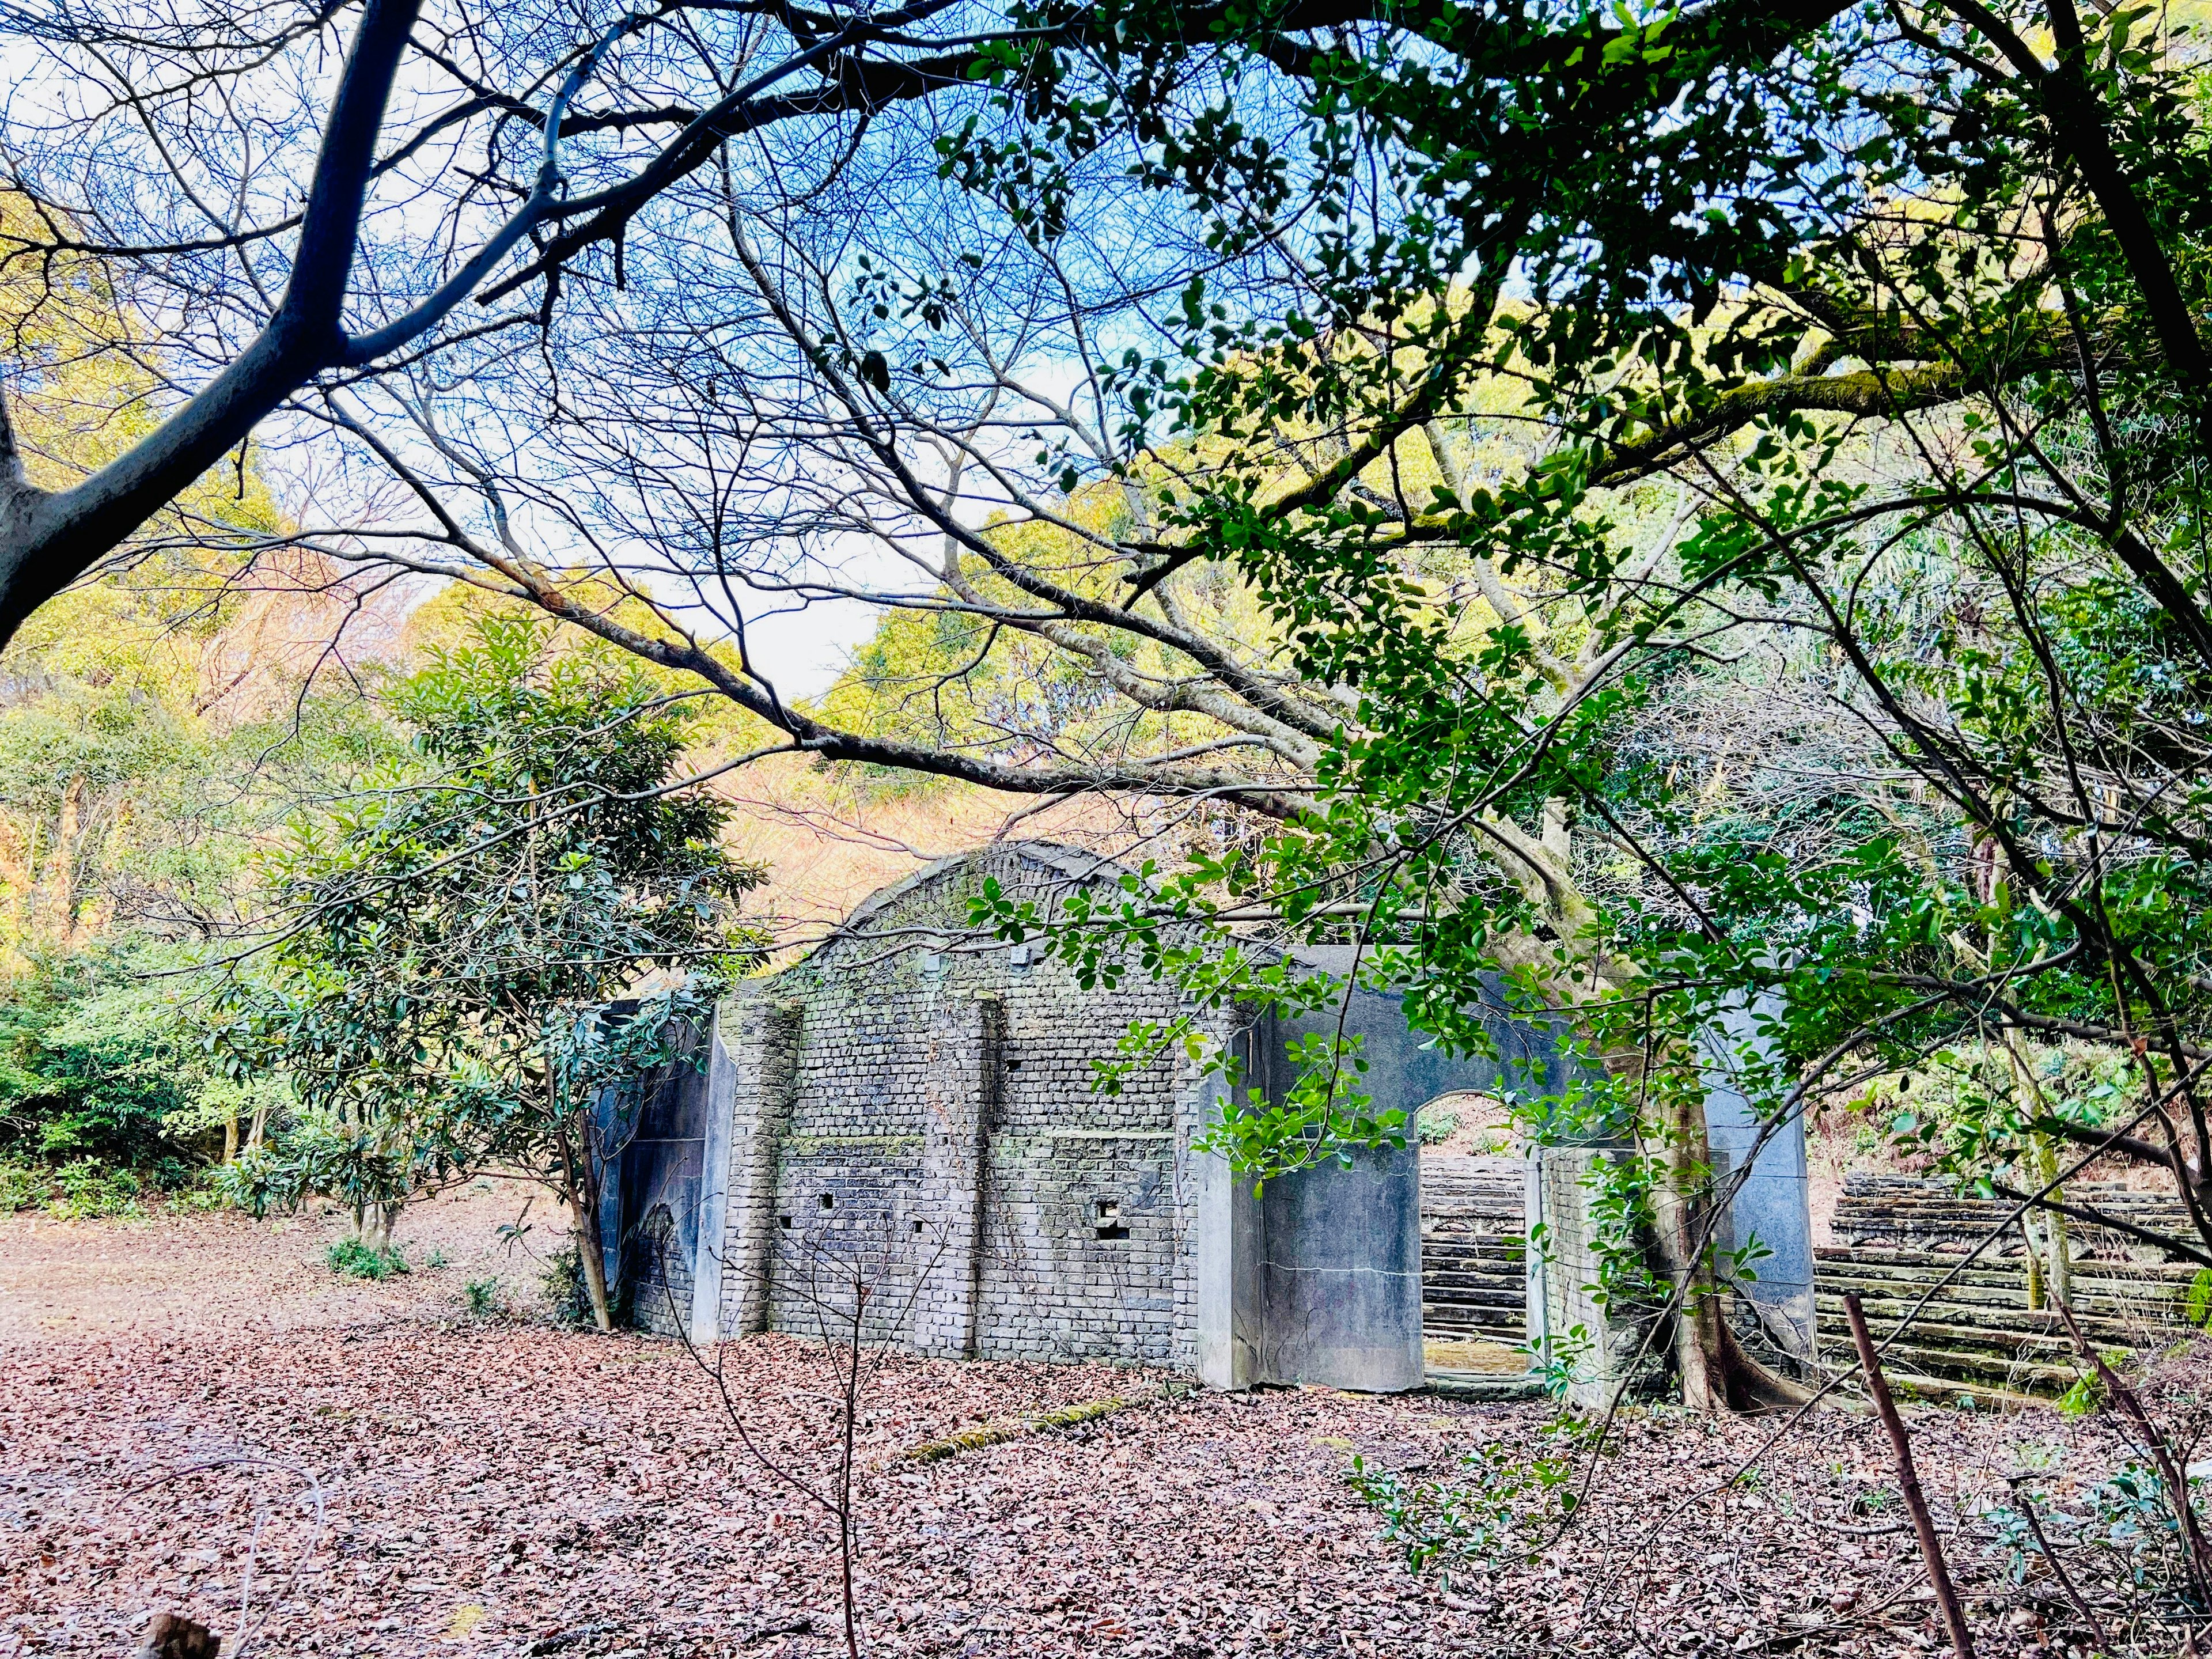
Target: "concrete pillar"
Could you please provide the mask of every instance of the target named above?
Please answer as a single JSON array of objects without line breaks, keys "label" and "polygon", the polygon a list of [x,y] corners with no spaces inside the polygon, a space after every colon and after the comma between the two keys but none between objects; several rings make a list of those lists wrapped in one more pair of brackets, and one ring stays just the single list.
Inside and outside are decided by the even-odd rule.
[{"label": "concrete pillar", "polygon": [[714,1231],[723,1241],[714,1275],[714,1300],[704,1304],[709,1275],[702,1272],[695,1291],[694,1341],[718,1309],[718,1334],[742,1336],[767,1329],[777,1231],[776,1183],[780,1143],[789,1121],[800,1032],[800,1005],[770,1001],[765,984],[744,985],[718,1009],[710,1074],[709,1135],[720,1129],[726,1139],[723,1148],[709,1147],[708,1187],[713,1188],[720,1168],[723,1224]]},{"label": "concrete pillar", "polygon": [[1579,1409],[1604,1410],[1625,1384],[1644,1341],[1650,1320],[1599,1301],[1601,1263],[1593,1241],[1597,1228],[1591,1213],[1605,1176],[1601,1165],[1632,1158],[1631,1149],[1598,1146],[1538,1146],[1531,1149],[1531,1222],[1540,1217],[1540,1232],[1531,1227],[1529,1334],[1542,1364],[1565,1374],[1568,1402]]},{"label": "concrete pillar", "polygon": [[686,1333],[695,1347],[710,1345],[720,1340],[727,1238],[732,1130],[730,1107],[734,1097],[736,1063],[730,1048],[736,1023],[727,1001],[716,1008],[708,1032],[701,1185],[698,1193],[692,1297]]},{"label": "concrete pillar", "polygon": [[989,1138],[1000,1115],[1005,1015],[1003,1001],[992,996],[955,995],[945,998],[934,1011],[925,1042],[921,1202],[929,1273],[915,1310],[915,1344],[922,1353],[972,1358],[977,1352],[979,1295],[987,1234]]},{"label": "concrete pillar", "polygon": [[1347,1168],[1333,1160],[1267,1183],[1260,1205],[1266,1249],[1261,1270],[1265,1338],[1263,1381],[1289,1384],[1310,1383],[1383,1394],[1419,1389],[1424,1382],[1418,1146],[1360,1150]]},{"label": "concrete pillar", "polygon": [[[1200,1380],[1209,1387],[1234,1390],[1261,1383],[1313,1383],[1378,1393],[1417,1389],[1423,1382],[1417,1147],[1359,1153],[1347,1170],[1334,1162],[1272,1181],[1255,1194],[1251,1176],[1236,1175],[1218,1156],[1197,1157],[1194,1256],[1196,1353]],[[1276,1096],[1291,1073],[1281,1050],[1288,1034],[1276,1021],[1263,1018],[1237,1039],[1246,1085]],[[1212,1122],[1229,1104],[1225,1091],[1217,1088],[1209,1108]]]},{"label": "concrete pillar", "polygon": [[[1241,1391],[1261,1379],[1260,1264],[1262,1240],[1259,1205],[1254,1199],[1249,1178],[1235,1176],[1225,1158],[1215,1152],[1194,1152],[1188,1155],[1193,1194],[1193,1305],[1197,1371],[1204,1387]],[[1200,1132],[1218,1122],[1227,1103],[1227,1089],[1214,1078],[1200,1124]]]},{"label": "concrete pillar", "polygon": [[[1748,1264],[1753,1279],[1740,1286],[1768,1336],[1785,1352],[1807,1364],[1815,1362],[1816,1336],[1813,1251],[1805,1135],[1802,1114],[1795,1114],[1767,1136],[1729,1206],[1722,1244],[1741,1249],[1755,1242],[1769,1254]],[[1705,1039],[1706,1121],[1715,1176],[1723,1190],[1752,1155],[1764,1126],[1740,1084],[1745,1068],[1770,1059],[1771,1044],[1759,1030],[1759,1018],[1779,1012],[1771,1001],[1759,1008],[1728,1010]]]}]

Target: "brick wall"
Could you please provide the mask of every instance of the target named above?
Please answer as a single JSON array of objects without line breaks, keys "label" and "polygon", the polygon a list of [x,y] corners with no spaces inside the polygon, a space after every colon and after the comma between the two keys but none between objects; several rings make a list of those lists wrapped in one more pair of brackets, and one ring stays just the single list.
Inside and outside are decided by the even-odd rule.
[{"label": "brick wall", "polygon": [[1093,1060],[1109,1057],[1133,1019],[1171,1022],[1182,1010],[1179,990],[1133,973],[1117,988],[1086,988],[1041,948],[970,938],[968,899],[987,877],[1048,908],[1083,882],[1112,879],[1086,855],[1030,842],[945,861],[862,907],[840,937],[785,974],[749,987],[722,1022],[735,1079],[721,1319],[725,1331],[849,1332],[856,1307],[866,1337],[952,1355],[1193,1363],[1192,1194],[1186,1149],[1200,1122],[1205,1085],[1176,1044],[1106,1096],[1092,1089]]},{"label": "brick wall", "polygon": [[[1409,1148],[1268,1182],[1264,1201],[1220,1159],[1192,1152],[1219,1087],[1168,1039],[1109,1095],[1093,1087],[1097,1062],[1114,1058],[1133,1023],[1170,1029],[1187,1013],[1181,991],[1133,966],[1116,984],[1086,986],[1034,940],[1018,945],[972,933],[969,901],[988,879],[1049,915],[1084,885],[1118,885],[1119,872],[1069,848],[1018,842],[943,861],[868,901],[811,957],[781,974],[744,983],[716,1012],[708,1066],[682,1074],[700,1082],[704,1109],[647,1122],[624,1158],[617,1228],[627,1241],[667,1224],[676,1249],[627,1249],[634,1319],[702,1341],[764,1330],[863,1339],[954,1357],[1121,1360],[1194,1370],[1214,1387],[1297,1379],[1381,1390],[1419,1384],[1422,1308],[1418,1155]],[[1559,1088],[1571,1066],[1550,1030],[1495,1014],[1496,1059],[1449,1057],[1407,1030],[1396,997],[1363,989],[1341,1014],[1256,1023],[1234,1037],[1260,1087],[1287,1086],[1292,1040],[1342,1019],[1368,1042],[1366,1081],[1380,1104],[1407,1109],[1455,1089]],[[1533,1324],[1562,1336],[1576,1322],[1590,1327],[1582,1393],[1607,1395],[1641,1329],[1607,1319],[1585,1290],[1595,1272],[1585,1240],[1590,1151],[1558,1148],[1540,1172],[1552,1250],[1527,1252]],[[1213,1013],[1199,1028],[1209,1042],[1231,1039],[1231,1017]],[[1300,953],[1305,966],[1342,972],[1326,951]]]},{"label": "brick wall", "polygon": [[634,1325],[665,1335],[680,1335],[686,1325],[694,1295],[695,1279],[692,1255],[680,1249],[673,1215],[665,1205],[656,1205],[637,1228],[633,1242],[627,1286]]}]

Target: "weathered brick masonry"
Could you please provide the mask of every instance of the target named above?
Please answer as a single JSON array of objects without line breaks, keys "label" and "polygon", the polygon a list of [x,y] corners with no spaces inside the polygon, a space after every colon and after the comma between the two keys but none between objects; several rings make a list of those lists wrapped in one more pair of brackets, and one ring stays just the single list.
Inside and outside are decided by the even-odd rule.
[{"label": "weathered brick masonry", "polygon": [[[1110,882],[1119,872],[1071,849],[1025,842],[944,861],[877,896],[850,918],[838,936],[791,970],[743,987],[717,1019],[715,1069],[727,1072],[726,1176],[717,1255],[721,1282],[718,1334],[843,1328],[863,1288],[866,1334],[944,1356],[1113,1359],[1193,1367],[1191,1139],[1200,1129],[1208,1086],[1176,1042],[1109,1094],[1093,1089],[1093,1068],[1135,1020],[1166,1025],[1187,1012],[1176,988],[1134,973],[1115,988],[1085,988],[1040,945],[975,940],[969,926],[969,899],[988,878],[1049,910],[1079,884]],[[671,1323],[660,1270],[633,1265],[638,1322],[662,1329]]]},{"label": "weathered brick masonry", "polygon": [[[1409,1146],[1254,1183],[1194,1145],[1221,1106],[1220,1083],[1189,1059],[1182,1034],[1234,1049],[1255,1086],[1279,1101],[1297,1071],[1296,1046],[1305,1035],[1350,1031],[1366,1043],[1364,1083],[1379,1106],[1411,1109],[1452,1089],[1559,1088],[1564,1063],[1552,1033],[1497,1013],[1492,1059],[1452,1059],[1408,1030],[1396,994],[1367,989],[1301,1019],[1203,1012],[1140,968],[1091,988],[1035,939],[1019,945],[975,935],[970,902],[988,880],[1048,915],[1085,886],[1115,887],[1122,872],[1073,848],[1028,842],[942,860],[864,903],[814,954],[779,975],[747,983],[717,1012],[707,1066],[683,1068],[645,1109],[623,1165],[606,1244],[639,1323],[704,1342],[766,1330],[863,1336],[951,1357],[1109,1359],[1170,1366],[1220,1387],[1295,1381],[1384,1390],[1419,1386],[1422,1379],[1419,1158]],[[1163,1036],[1109,1094],[1093,1087],[1097,1062],[1113,1059],[1137,1027]],[[1323,951],[1307,965],[1342,976],[1352,965]]]}]

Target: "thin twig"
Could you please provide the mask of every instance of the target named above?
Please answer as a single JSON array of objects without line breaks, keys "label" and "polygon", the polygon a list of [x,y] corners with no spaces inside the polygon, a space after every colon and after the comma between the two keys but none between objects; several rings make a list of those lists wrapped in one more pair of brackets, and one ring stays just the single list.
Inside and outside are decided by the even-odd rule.
[{"label": "thin twig", "polygon": [[2100,1650],[2108,1653],[2117,1650],[2096,1615],[2046,1538],[2033,1508],[2021,1490],[2021,1476],[2008,1476],[2012,1508],[2021,1516],[2069,1601],[2087,1626]]}]

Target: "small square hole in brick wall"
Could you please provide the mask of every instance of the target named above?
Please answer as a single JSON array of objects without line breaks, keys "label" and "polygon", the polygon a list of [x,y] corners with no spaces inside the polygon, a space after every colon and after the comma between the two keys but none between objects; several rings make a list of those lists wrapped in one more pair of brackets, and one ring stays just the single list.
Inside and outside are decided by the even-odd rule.
[{"label": "small square hole in brick wall", "polygon": [[818,1200],[820,1207],[826,1211],[834,1208],[835,1203],[834,1196],[827,1192],[819,1195]]},{"label": "small square hole in brick wall", "polygon": [[1129,1229],[1121,1222],[1119,1201],[1100,1200],[1096,1204],[1096,1235],[1102,1240],[1125,1239],[1129,1237]]},{"label": "small square hole in brick wall", "polygon": [[916,1218],[912,1221],[912,1230],[915,1234],[921,1234],[924,1230],[924,1223],[921,1218]]},{"label": "small square hole in brick wall", "polygon": [[793,1218],[789,1214],[779,1216],[779,1224],[781,1230],[789,1231],[793,1225]]}]

